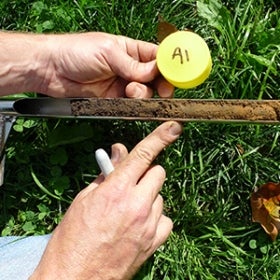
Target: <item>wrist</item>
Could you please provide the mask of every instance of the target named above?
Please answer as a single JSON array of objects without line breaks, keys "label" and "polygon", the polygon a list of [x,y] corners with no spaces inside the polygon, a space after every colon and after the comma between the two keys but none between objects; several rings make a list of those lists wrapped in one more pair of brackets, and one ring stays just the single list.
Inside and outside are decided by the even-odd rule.
[{"label": "wrist", "polygon": [[5,95],[28,91],[35,92],[39,91],[42,84],[44,84],[44,80],[49,67],[50,59],[50,53],[48,50],[48,45],[46,44],[47,36],[34,34],[24,33],[0,32],[0,95]]}]

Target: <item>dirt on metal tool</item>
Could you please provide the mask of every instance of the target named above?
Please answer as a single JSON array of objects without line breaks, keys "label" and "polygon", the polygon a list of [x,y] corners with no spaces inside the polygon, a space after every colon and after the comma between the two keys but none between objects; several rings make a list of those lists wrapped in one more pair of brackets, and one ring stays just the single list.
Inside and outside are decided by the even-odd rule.
[{"label": "dirt on metal tool", "polygon": [[65,99],[43,98],[27,98],[18,100],[11,102],[0,101],[0,115],[39,117],[73,118],[104,119],[141,120],[145,121],[154,120],[162,121],[171,120],[175,120],[185,122],[218,122],[264,124],[280,124],[280,100],[239,100],[235,99],[231,100],[203,99],[140,99],[118,98],[69,98]]}]

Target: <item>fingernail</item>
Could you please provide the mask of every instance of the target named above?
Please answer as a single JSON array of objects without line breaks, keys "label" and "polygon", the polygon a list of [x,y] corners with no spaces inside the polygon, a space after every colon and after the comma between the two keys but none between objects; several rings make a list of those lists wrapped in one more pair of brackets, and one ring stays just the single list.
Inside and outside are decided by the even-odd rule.
[{"label": "fingernail", "polygon": [[182,125],[180,123],[176,122],[173,122],[170,124],[169,131],[172,135],[177,136],[181,134],[182,132]]},{"label": "fingernail", "polygon": [[163,83],[162,84],[158,89],[158,92],[160,96],[160,97],[165,98],[172,98],[174,93],[174,86],[173,86],[167,82],[163,81],[165,82]]},{"label": "fingernail", "polygon": [[129,89],[127,95],[131,98],[141,98],[142,93],[142,89],[140,85],[137,83],[133,83],[135,82],[131,83],[127,86],[127,90],[129,86]]},{"label": "fingernail", "polygon": [[119,151],[118,147],[114,146],[112,146],[111,159],[113,162],[118,162],[118,161],[120,157],[120,149]]}]

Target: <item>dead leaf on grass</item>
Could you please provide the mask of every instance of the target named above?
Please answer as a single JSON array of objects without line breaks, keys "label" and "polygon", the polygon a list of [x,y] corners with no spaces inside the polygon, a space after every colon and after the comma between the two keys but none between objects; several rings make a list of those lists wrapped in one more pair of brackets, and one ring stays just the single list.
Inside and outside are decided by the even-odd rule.
[{"label": "dead leaf on grass", "polygon": [[253,222],[257,222],[261,224],[265,231],[270,236],[273,241],[276,240],[278,234],[280,229],[280,183],[269,182],[261,186],[256,192],[252,193],[251,198],[252,218]]},{"label": "dead leaf on grass", "polygon": [[157,32],[157,38],[158,42],[162,42],[164,38],[173,33],[177,31],[178,31],[177,27],[174,25],[164,20],[162,16],[159,15],[158,18],[159,20]]}]

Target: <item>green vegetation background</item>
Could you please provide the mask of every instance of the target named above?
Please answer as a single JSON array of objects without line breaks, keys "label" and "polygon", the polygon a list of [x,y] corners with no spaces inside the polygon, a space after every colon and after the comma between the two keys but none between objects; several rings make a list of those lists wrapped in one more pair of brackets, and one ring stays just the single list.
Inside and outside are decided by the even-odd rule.
[{"label": "green vegetation background", "polygon": [[[167,169],[167,179],[161,194],[165,197],[165,212],[174,220],[174,231],[169,239],[141,269],[134,279],[280,279],[280,258],[279,239],[272,243],[258,224],[252,224],[249,200],[251,192],[257,187],[268,181],[280,182],[280,149],[279,140],[280,126],[186,123],[182,137],[159,156],[158,161]],[[280,91],[279,59],[280,55],[280,22],[279,1],[275,0],[208,0],[195,1],[187,0],[148,0],[74,1],[52,0],[46,1],[14,0],[2,0],[0,4],[0,27],[4,30],[42,32],[46,33],[100,31],[124,35],[156,43],[156,28],[159,14],[180,29],[189,28],[204,37],[211,50],[213,61],[213,70],[210,77],[204,84],[193,90],[176,90],[176,98],[198,98],[279,99]],[[92,121],[26,119],[19,118],[15,124],[6,146],[7,159],[6,164],[5,184],[0,189],[0,229],[3,235],[28,235],[49,233],[55,227],[75,195],[100,173],[93,158],[93,151],[101,146],[110,152],[110,145],[116,142],[122,142],[130,148],[159,124],[151,122]],[[33,96],[35,93],[25,93],[21,96]]]}]

